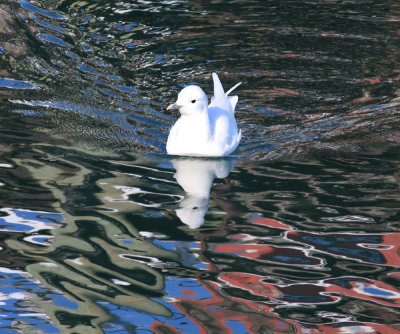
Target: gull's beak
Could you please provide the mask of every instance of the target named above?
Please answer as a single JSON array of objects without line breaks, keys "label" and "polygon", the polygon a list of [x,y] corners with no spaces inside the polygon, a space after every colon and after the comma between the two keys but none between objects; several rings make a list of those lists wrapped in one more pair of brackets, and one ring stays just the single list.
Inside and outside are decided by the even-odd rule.
[{"label": "gull's beak", "polygon": [[179,109],[181,107],[176,103],[172,103],[174,104],[170,104],[167,108],[167,110]]}]

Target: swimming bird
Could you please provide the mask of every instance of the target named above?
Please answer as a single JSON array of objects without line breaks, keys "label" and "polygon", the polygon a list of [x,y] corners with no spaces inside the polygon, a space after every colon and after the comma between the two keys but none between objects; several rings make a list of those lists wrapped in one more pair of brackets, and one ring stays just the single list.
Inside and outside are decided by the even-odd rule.
[{"label": "swimming bird", "polygon": [[195,85],[191,85],[183,88],[179,94],[176,102],[168,106],[167,110],[175,109],[179,109],[181,115],[171,129],[168,138],[166,147],[167,153],[171,155],[188,156],[220,157],[229,155],[238,147],[241,137],[241,130],[238,130],[237,124],[234,115],[234,111],[238,100],[238,96],[227,96],[242,83],[237,84],[225,93],[217,74],[213,72],[212,76],[214,85],[214,94],[209,105],[207,96],[201,88]]}]

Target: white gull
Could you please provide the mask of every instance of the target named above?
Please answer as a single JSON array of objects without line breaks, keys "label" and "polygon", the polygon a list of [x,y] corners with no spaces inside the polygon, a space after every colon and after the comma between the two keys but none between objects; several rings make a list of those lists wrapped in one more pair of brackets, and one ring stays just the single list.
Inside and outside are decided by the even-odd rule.
[{"label": "white gull", "polygon": [[235,151],[239,144],[241,137],[241,132],[238,128],[234,115],[234,111],[238,100],[237,96],[228,96],[240,83],[231,88],[226,94],[216,73],[213,72],[214,94],[209,105],[207,96],[201,88],[195,85],[188,86],[181,90],[175,103],[171,104],[167,109],[179,109],[181,116],[171,129],[166,146],[167,153],[171,155],[219,157],[228,155]]}]

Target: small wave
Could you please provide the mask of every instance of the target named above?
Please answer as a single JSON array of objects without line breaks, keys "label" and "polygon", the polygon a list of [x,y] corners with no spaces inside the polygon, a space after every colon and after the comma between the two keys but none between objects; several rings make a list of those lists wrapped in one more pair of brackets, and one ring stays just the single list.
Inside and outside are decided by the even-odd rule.
[{"label": "small wave", "polygon": [[39,86],[36,84],[28,81],[20,80],[5,78],[0,78],[0,88],[5,88],[18,90],[30,90],[39,89]]}]

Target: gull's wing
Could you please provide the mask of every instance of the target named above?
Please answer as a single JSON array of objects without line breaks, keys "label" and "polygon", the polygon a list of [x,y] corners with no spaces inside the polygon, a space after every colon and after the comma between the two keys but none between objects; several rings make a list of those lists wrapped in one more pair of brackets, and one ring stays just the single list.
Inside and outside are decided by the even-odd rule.
[{"label": "gull's wing", "polygon": [[238,98],[237,96],[228,97],[228,94],[233,91],[236,87],[240,85],[241,83],[236,84],[234,87],[232,87],[226,94],[217,74],[212,72],[212,76],[214,85],[214,95],[211,99],[210,107],[215,107],[220,108],[224,110],[229,110],[232,112],[234,112]]}]

